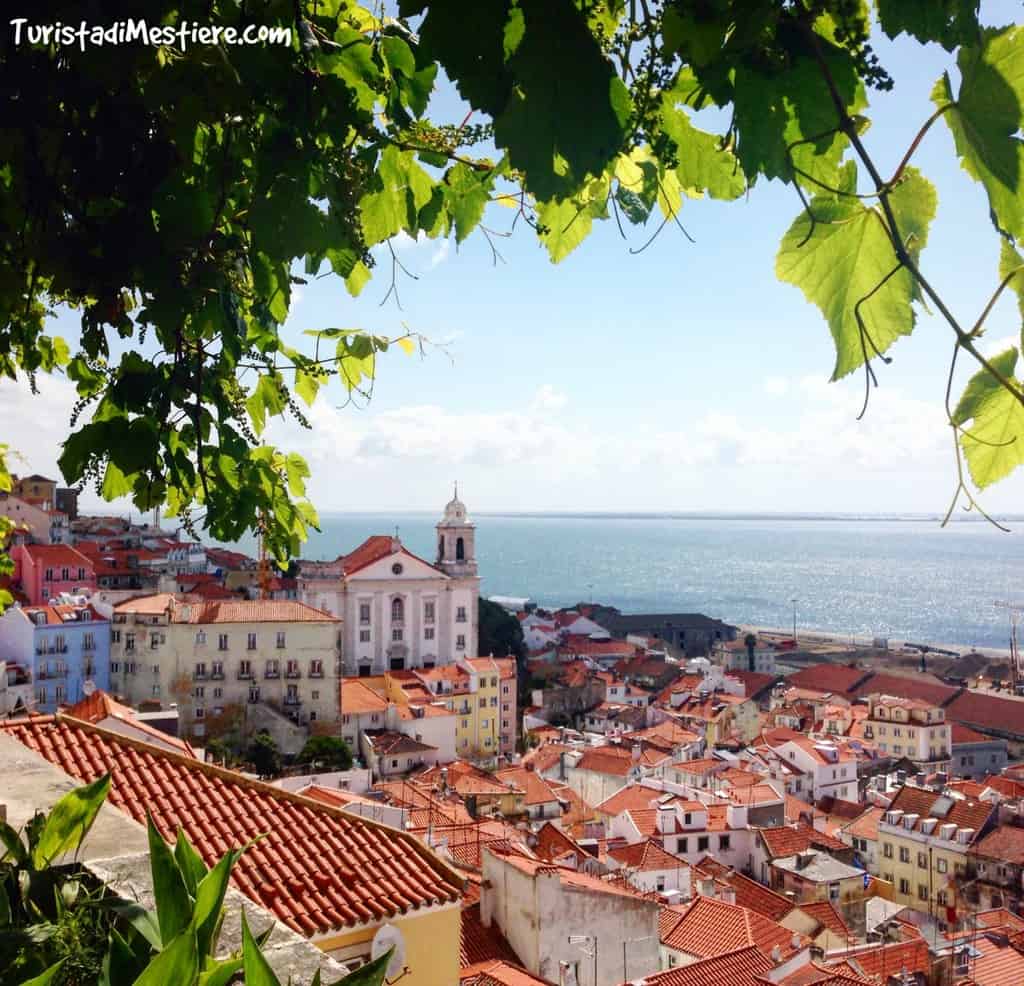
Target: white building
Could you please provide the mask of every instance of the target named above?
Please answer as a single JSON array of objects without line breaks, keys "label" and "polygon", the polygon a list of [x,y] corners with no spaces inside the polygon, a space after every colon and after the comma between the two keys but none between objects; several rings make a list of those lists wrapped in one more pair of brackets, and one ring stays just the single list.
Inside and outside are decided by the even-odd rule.
[{"label": "white building", "polygon": [[837,799],[854,802],[858,801],[857,764],[855,757],[832,742],[810,740],[802,736],[784,742],[773,747],[779,757],[789,761],[805,773],[809,785],[802,795],[815,804],[822,798],[829,796]]},{"label": "white building", "polygon": [[373,536],[349,554],[330,562],[300,562],[298,581],[299,597],[302,602],[341,617],[344,625],[343,655],[346,674],[365,676],[386,671],[434,667],[477,656],[479,582],[475,552],[475,528],[457,494],[446,506],[443,517],[436,527],[438,538],[437,558],[433,564],[411,553],[396,536]]}]

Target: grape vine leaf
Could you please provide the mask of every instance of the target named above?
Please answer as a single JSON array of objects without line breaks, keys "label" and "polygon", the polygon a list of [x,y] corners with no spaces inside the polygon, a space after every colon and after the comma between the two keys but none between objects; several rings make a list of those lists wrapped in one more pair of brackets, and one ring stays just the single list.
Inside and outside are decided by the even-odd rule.
[{"label": "grape vine leaf", "polygon": [[[953,414],[953,422],[961,428],[960,439],[972,480],[980,488],[984,488],[1005,477],[1024,462],[1024,405],[983,366],[970,380]],[[1020,391],[1021,383],[1013,376],[1019,353],[1014,346],[990,360],[992,367]]]},{"label": "grape vine leaf", "polygon": [[556,199],[538,205],[537,217],[542,229],[540,236],[548,250],[551,260],[556,263],[563,259],[586,239],[590,232],[595,218],[603,218],[606,214],[609,182],[606,177],[591,180],[575,197],[560,200]]},{"label": "grape vine leaf", "polygon": [[738,160],[729,149],[723,148],[721,137],[701,130],[693,126],[687,112],[678,106],[678,96],[670,91],[663,99],[661,118],[662,129],[678,147],[678,165],[675,173],[684,188],[707,193],[711,198],[733,200],[741,196],[746,189],[746,181]]},{"label": "grape vine leaf", "polygon": [[892,39],[905,32],[923,43],[937,41],[950,52],[961,44],[969,44],[977,40],[979,31],[978,16],[979,0],[876,0],[879,21],[883,31]]},{"label": "grape vine leaf", "polygon": [[1001,242],[1001,248],[999,268],[999,276],[1001,281],[1010,278],[1006,286],[1016,294],[1018,303],[1018,309],[1022,319],[1022,351],[1024,351],[1024,260],[1015,248],[1004,238]]},{"label": "grape vine leaf", "polygon": [[[828,321],[838,355],[832,377],[835,381],[860,367],[876,350],[882,354],[901,336],[911,334],[915,320],[912,304],[919,290],[910,273],[903,268],[878,288],[897,263],[880,209],[857,198],[824,193],[811,199],[810,208],[817,220],[811,233],[811,220],[804,211],[783,237],[775,264],[778,278],[801,289],[807,300],[819,306]],[[937,208],[934,188],[916,169],[908,168],[902,181],[891,193],[890,202],[907,249],[915,261],[926,243],[929,225]],[[856,305],[878,287],[872,297],[861,305],[860,312],[871,339],[863,341],[856,317]],[[855,188],[853,162],[844,166],[843,182]]]},{"label": "grape vine leaf", "polygon": [[953,103],[953,108],[943,114],[951,133],[964,170],[983,185],[988,197],[992,221],[999,231],[1016,239],[1024,237],[1024,143],[1019,136],[1024,116],[1024,26],[983,30],[981,44],[961,48],[957,60],[962,80],[958,96],[954,101],[950,76],[945,72],[933,88],[932,101],[940,107]]}]

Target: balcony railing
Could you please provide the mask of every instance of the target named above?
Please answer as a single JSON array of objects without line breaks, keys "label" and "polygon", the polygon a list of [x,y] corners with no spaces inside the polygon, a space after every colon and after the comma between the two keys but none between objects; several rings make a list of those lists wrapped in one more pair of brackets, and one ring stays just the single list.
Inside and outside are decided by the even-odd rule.
[{"label": "balcony railing", "polygon": [[253,672],[250,670],[246,671],[246,670],[239,669],[237,673],[237,680],[253,680]]},{"label": "balcony railing", "polygon": [[286,695],[284,698],[284,705],[293,707],[301,705],[301,698],[297,695]]},{"label": "balcony railing", "polygon": [[317,669],[311,669],[309,672],[309,677],[319,679],[324,677],[324,673],[322,667]]},{"label": "balcony railing", "polygon": [[299,669],[295,668],[290,668],[285,671],[285,679],[298,679],[301,677],[301,673]]},{"label": "balcony railing", "polygon": [[204,671],[194,671],[192,677],[193,681],[204,681],[208,680],[208,674]]},{"label": "balcony railing", "polygon": [[219,670],[215,670],[211,671],[210,676],[210,680],[224,680],[225,675],[223,669]]},{"label": "balcony railing", "polygon": [[264,674],[265,679],[279,679],[281,675],[280,669],[267,669]]}]

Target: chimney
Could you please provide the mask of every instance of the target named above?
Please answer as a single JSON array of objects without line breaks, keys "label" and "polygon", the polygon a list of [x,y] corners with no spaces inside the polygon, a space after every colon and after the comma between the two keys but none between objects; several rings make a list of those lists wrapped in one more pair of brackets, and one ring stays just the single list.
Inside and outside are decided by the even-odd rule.
[{"label": "chimney", "polygon": [[670,806],[660,805],[657,809],[657,831],[661,834],[665,834],[673,832],[675,827],[676,817],[675,807]]},{"label": "chimney", "polygon": [[725,886],[720,891],[718,896],[721,901],[730,904],[736,904],[736,896],[735,889],[731,886]]},{"label": "chimney", "polygon": [[770,957],[773,964],[777,965],[781,963],[782,957],[781,949],[779,945],[775,945],[771,950]]}]

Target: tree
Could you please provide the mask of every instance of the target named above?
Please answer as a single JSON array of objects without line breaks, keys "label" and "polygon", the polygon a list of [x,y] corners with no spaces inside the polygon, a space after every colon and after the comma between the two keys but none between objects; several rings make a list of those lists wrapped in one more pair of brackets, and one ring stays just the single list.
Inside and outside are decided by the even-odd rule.
[{"label": "tree", "polygon": [[[799,210],[777,253],[776,274],[821,309],[837,349],[833,378],[863,373],[866,405],[892,344],[914,330],[916,311],[926,302],[951,328],[947,413],[957,478],[953,507],[1024,463],[1024,386],[1016,374],[1019,346],[988,359],[977,347],[991,303],[974,322],[959,322],[920,263],[938,204],[931,184],[910,162],[934,125],[949,128],[962,169],[983,188],[1003,250],[991,300],[1008,288],[1021,295],[1022,260],[1013,243],[1024,233],[1024,148],[1019,139],[1024,101],[1024,27],[981,27],[975,0],[873,0],[881,30],[956,53],[957,84],[944,72],[901,161],[882,164],[870,152],[868,94],[894,85],[869,44],[871,9],[865,0],[493,0],[399,0],[399,18],[383,18],[350,0],[270,0],[255,7],[230,0],[160,0],[146,7],[150,25],[165,25],[164,44],[124,44],[117,55],[72,37],[81,7],[66,0],[44,0],[32,10],[41,23],[64,23],[68,37],[17,36],[0,54],[5,110],[0,123],[0,374],[65,372],[80,396],[60,462],[64,480],[167,512],[225,542],[259,529],[270,552],[284,564],[318,520],[304,493],[309,470],[302,457],[263,443],[268,420],[285,415],[306,422],[302,407],[331,385],[346,398],[370,394],[379,356],[396,343],[411,352],[423,341],[404,333],[396,339],[335,326],[307,328],[301,348],[282,335],[296,283],[333,273],[355,295],[372,275],[375,247],[388,251],[392,295],[402,272],[391,238],[493,236],[481,219],[495,205],[509,206],[510,227],[530,226],[556,262],[581,245],[598,219],[638,228],[646,242],[679,221],[684,205],[700,198],[738,200],[766,179],[786,182]],[[170,31],[189,22],[278,34],[285,44],[207,44]],[[432,122],[425,115],[441,69],[472,109],[462,121]],[[60,305],[79,312],[82,335],[75,348],[47,331],[47,317]],[[701,109],[719,108],[723,132],[701,130]],[[957,366],[969,359],[976,370],[955,402]]]},{"label": "tree", "polygon": [[260,732],[253,737],[247,749],[247,757],[260,778],[269,778],[279,774],[281,767],[281,760],[279,751],[276,743],[268,733]]},{"label": "tree", "polygon": [[491,654],[496,657],[514,656],[518,661],[525,657],[526,650],[522,630],[518,620],[499,605],[480,596],[479,601],[479,651],[481,655]]},{"label": "tree", "polygon": [[316,735],[309,738],[300,752],[297,759],[301,763],[318,764],[340,770],[347,770],[351,769],[353,761],[352,753],[347,743],[340,737],[328,735]]}]

